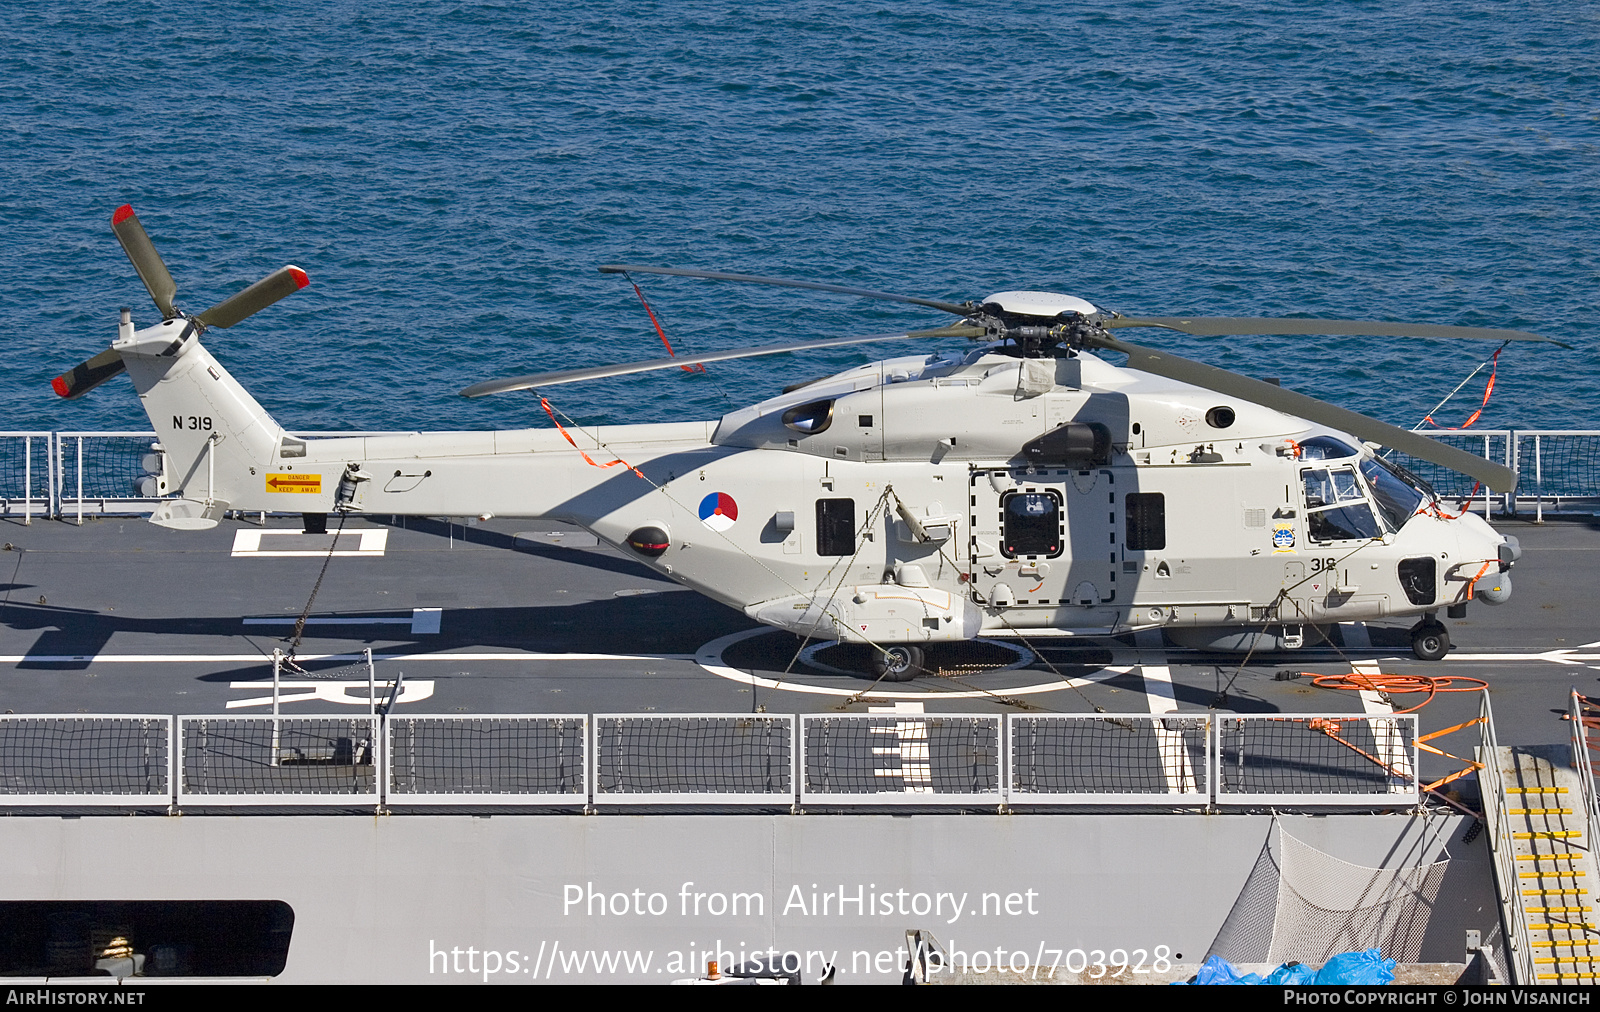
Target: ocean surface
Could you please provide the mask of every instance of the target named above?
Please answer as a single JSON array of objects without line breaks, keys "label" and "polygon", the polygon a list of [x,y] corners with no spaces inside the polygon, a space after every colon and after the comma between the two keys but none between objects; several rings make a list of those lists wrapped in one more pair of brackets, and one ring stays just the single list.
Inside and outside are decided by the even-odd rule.
[{"label": "ocean surface", "polygon": [[[148,425],[125,377],[74,403],[53,396],[50,378],[107,346],[123,304],[146,326],[158,317],[109,229],[112,209],[131,201],[179,282],[178,304],[195,313],[287,262],[308,270],[312,286],[207,343],[282,423],[297,430],[483,428],[548,424],[528,393],[464,400],[460,388],[494,377],[658,357],[662,347],[629,285],[594,268],[617,260],[780,275],[959,301],[1014,287],[1055,290],[1138,315],[1307,315],[1523,328],[1573,344],[1508,348],[1481,428],[1600,428],[1595,312],[1600,285],[1600,4],[1592,2],[1203,2],[1051,3],[841,2],[423,3],[377,0],[222,5],[184,0],[52,3],[11,0],[0,28],[0,429],[142,429]],[[1481,342],[1334,338],[1198,338],[1147,329],[1133,338],[1406,425],[1414,424],[1495,349]],[[677,349],[709,350],[942,324],[941,315],[881,302],[700,281],[638,278]],[[782,356],[552,388],[554,403],[582,423],[710,418],[802,380],[875,358],[961,346],[949,341]],[[1458,425],[1482,398],[1482,375],[1436,416]]]}]

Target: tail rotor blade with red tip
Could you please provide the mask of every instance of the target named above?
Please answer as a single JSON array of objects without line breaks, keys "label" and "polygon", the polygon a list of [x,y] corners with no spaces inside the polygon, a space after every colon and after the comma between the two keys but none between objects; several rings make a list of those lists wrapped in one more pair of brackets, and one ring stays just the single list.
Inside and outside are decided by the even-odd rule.
[{"label": "tail rotor blade with red tip", "polygon": [[305,271],[298,267],[292,265],[284,267],[240,292],[198,315],[195,319],[203,325],[209,327],[229,328],[257,312],[308,285],[309,279]]},{"label": "tail rotor blade with red tip", "polygon": [[60,397],[74,399],[82,396],[95,387],[123,372],[125,365],[119,353],[113,349],[108,349],[52,380],[52,388]]},{"label": "tail rotor blade with red tip", "polygon": [[114,211],[112,222],[113,231],[146,287],[165,320],[178,316],[172,300],[176,289],[175,282],[131,206],[126,204]]}]

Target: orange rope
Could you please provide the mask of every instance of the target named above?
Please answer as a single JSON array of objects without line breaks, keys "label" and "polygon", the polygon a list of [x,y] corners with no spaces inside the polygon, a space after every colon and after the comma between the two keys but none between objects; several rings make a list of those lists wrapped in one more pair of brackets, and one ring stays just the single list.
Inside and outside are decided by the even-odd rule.
[{"label": "orange rope", "polygon": [[1498,560],[1486,560],[1476,575],[1470,579],[1467,591],[1468,600],[1472,600],[1474,595],[1475,587],[1476,582],[1483,577],[1491,565],[1497,564]]},{"label": "orange rope", "polygon": [[1475,484],[1469,495],[1462,500],[1458,507],[1460,512],[1453,514],[1448,514],[1432,500],[1427,501],[1418,509],[1417,514],[1430,514],[1440,519],[1447,520],[1459,519],[1467,513],[1473,507],[1473,500],[1482,486],[1481,482]]},{"label": "orange rope", "polygon": [[[1427,693],[1427,697],[1413,707],[1393,711],[1400,714],[1417,712],[1440,692],[1477,692],[1487,687],[1487,683],[1479,679],[1460,676],[1437,676],[1351,673],[1345,674],[1313,676],[1312,684],[1320,688],[1354,691],[1374,691],[1389,695]],[[1467,683],[1460,687],[1452,687],[1455,682]]]},{"label": "orange rope", "polygon": [[564,438],[576,449],[587,463],[598,468],[608,468],[620,465],[627,467],[642,478],[645,477],[641,471],[619,458],[611,462],[603,464],[597,462],[581,449],[577,445],[567,431],[555,417],[554,409],[547,398],[541,397],[541,405]]},{"label": "orange rope", "polygon": [[[628,279],[668,352],[669,357],[677,357],[656,316],[646,300],[639,286],[629,277]],[[705,372],[705,367],[703,363],[693,365],[683,365],[679,368],[686,372]]]},{"label": "orange rope", "polygon": [[1468,428],[1477,422],[1486,408],[1495,385],[1498,357],[1506,345],[1502,344],[1501,348],[1496,351],[1491,358],[1491,374],[1487,382],[1482,402],[1479,407],[1462,425],[1453,427],[1440,425],[1432,418],[1431,414],[1424,419],[1424,423],[1431,424],[1437,429],[1453,431],[1457,431]]}]

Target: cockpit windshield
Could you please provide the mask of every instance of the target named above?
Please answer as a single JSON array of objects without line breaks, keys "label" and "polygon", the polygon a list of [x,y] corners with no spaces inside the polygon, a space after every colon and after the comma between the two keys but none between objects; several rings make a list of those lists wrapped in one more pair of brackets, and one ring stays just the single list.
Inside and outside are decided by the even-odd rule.
[{"label": "cockpit windshield", "polygon": [[1371,458],[1361,463],[1360,470],[1372,490],[1373,498],[1391,529],[1397,531],[1420,509],[1426,498],[1423,492],[1415,487],[1384,461],[1378,458]]}]

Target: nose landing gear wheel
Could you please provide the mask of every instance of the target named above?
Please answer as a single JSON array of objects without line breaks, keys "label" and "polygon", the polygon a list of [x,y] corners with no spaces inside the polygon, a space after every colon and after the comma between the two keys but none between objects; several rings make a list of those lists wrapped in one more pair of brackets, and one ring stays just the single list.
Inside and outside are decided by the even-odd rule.
[{"label": "nose landing gear wheel", "polygon": [[909,645],[897,645],[886,648],[882,653],[875,654],[873,661],[873,674],[883,680],[897,682],[909,681],[923,673],[924,652],[920,647]]},{"label": "nose landing gear wheel", "polygon": [[1450,649],[1450,641],[1445,625],[1435,620],[1424,620],[1411,629],[1413,654],[1420,660],[1435,661],[1443,659]]}]

